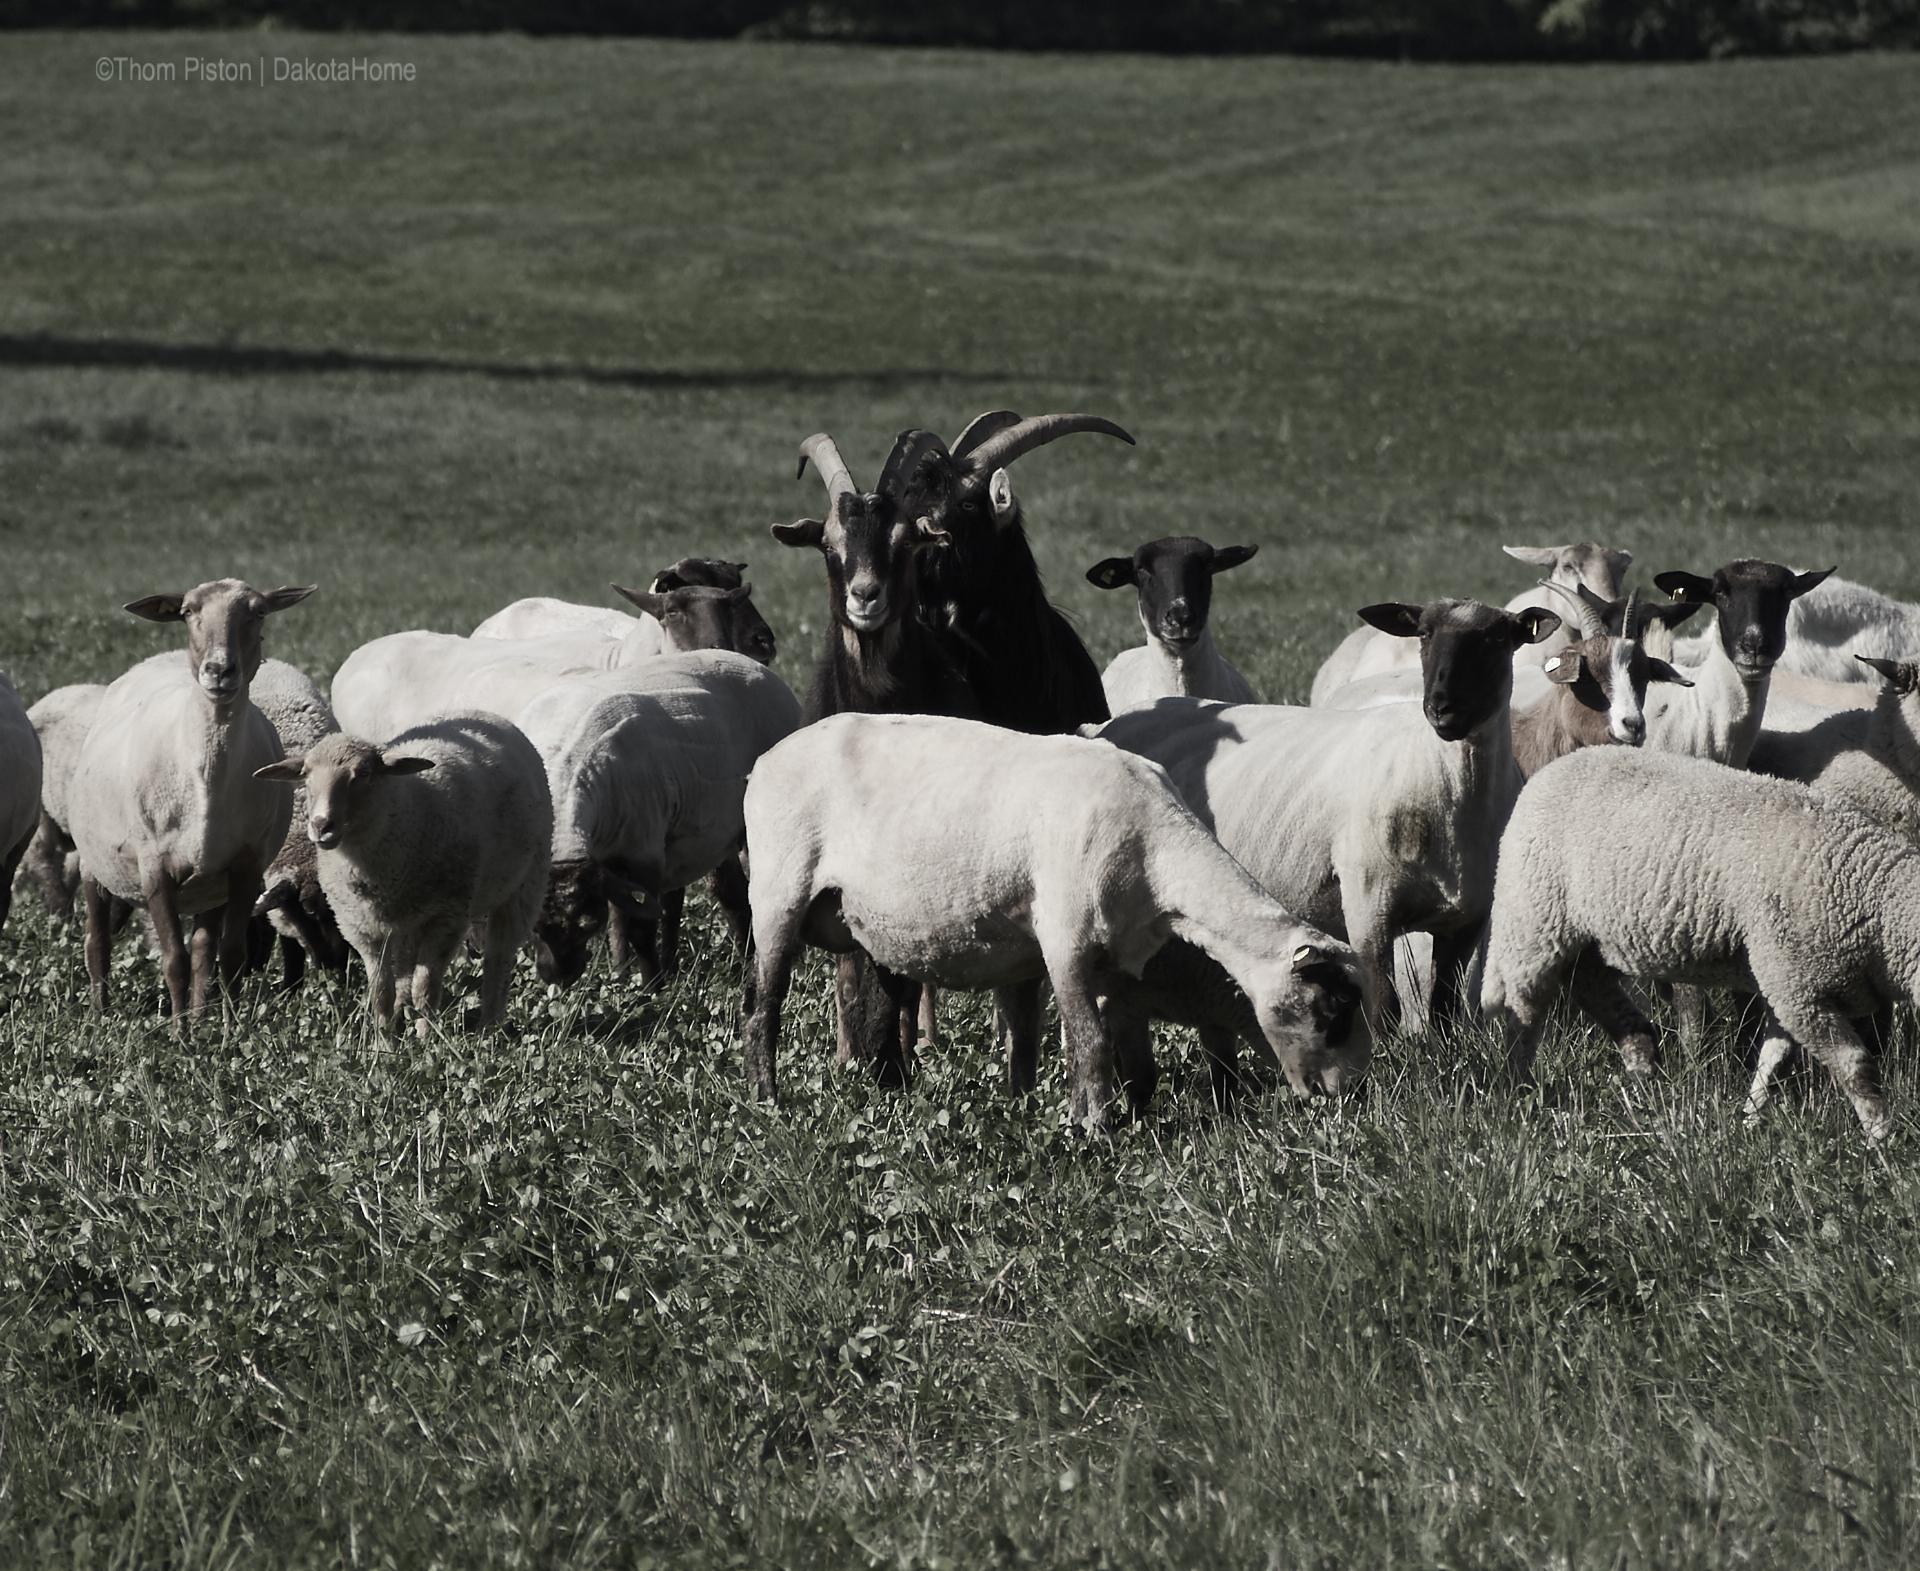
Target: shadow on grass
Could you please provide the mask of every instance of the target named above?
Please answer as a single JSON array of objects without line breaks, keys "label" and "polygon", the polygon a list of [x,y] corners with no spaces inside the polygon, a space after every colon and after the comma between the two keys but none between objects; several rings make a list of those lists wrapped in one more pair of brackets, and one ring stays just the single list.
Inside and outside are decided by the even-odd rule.
[{"label": "shadow on grass", "polygon": [[867,370],[813,371],[777,367],[678,370],[571,364],[524,364],[447,359],[442,357],[220,344],[175,344],[133,339],[96,339],[37,334],[0,336],[0,365],[23,368],[67,368],[154,369],[237,376],[356,372],[464,375],[509,381],[581,381],[599,385],[675,389],[770,387],[905,386],[926,383],[1010,383],[1024,379],[1005,372],[932,367]]}]

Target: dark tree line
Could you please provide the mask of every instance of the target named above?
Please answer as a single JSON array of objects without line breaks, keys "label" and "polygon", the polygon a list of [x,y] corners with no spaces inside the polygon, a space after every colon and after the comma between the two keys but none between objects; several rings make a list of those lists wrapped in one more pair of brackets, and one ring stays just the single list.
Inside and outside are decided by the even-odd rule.
[{"label": "dark tree line", "polygon": [[1180,53],[1292,52],[1436,59],[1675,59],[1920,45],[1920,0],[823,0],[810,4],[781,0],[0,0],[0,26],[213,26],[250,24],[270,16],[292,26],[321,30],[482,31],[695,37],[767,36],[881,43],[1088,51],[1133,50]]}]

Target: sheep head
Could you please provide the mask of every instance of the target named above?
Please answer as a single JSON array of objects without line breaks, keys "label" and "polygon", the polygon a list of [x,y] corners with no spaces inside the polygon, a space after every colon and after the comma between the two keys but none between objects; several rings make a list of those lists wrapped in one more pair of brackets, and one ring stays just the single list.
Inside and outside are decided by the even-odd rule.
[{"label": "sheep head", "polygon": [[1257,546],[1235,546],[1217,549],[1196,537],[1169,537],[1143,544],[1128,558],[1108,558],[1087,571],[1088,581],[1106,590],[1130,586],[1137,588],[1139,617],[1149,637],[1177,650],[1185,650],[1197,642],[1208,625],[1213,575],[1245,563],[1257,552]]},{"label": "sheep head", "polygon": [[234,578],[204,583],[184,594],[153,594],[127,604],[124,609],[150,621],[187,623],[189,667],[198,688],[217,705],[226,705],[241,695],[258,671],[263,655],[263,624],[265,616],[290,607],[312,594],[317,586],[285,587],[263,593]]},{"label": "sheep head", "polygon": [[1609,548],[1590,542],[1579,542],[1558,547],[1540,548],[1506,546],[1501,549],[1510,557],[1545,570],[1551,581],[1569,589],[1584,586],[1603,598],[1610,599],[1618,595],[1620,581],[1633,559],[1631,553],[1623,549]]},{"label": "sheep head", "polygon": [[1756,681],[1768,675],[1785,649],[1787,616],[1792,601],[1817,586],[1836,569],[1796,574],[1789,568],[1758,560],[1742,559],[1718,568],[1710,578],[1676,570],[1657,575],[1654,583],[1676,601],[1711,603],[1716,607],[1721,647],[1744,681]]},{"label": "sheep head", "polygon": [[[743,584],[748,564],[701,558],[684,558],[657,573],[650,587],[655,593],[665,593],[682,587],[737,588]],[[777,653],[775,634],[747,596],[734,605],[732,615],[734,641],[731,647],[764,665],[772,665]]]},{"label": "sheep head", "polygon": [[624,598],[659,621],[669,647],[680,652],[707,649],[738,651],[738,610],[749,601],[752,586],[743,584],[727,589],[698,586],[682,586],[663,592],[630,590],[616,584],[611,586]]},{"label": "sheep head", "polygon": [[579,979],[588,964],[590,941],[608,925],[611,907],[619,907],[631,920],[658,921],[660,905],[639,883],[602,862],[585,857],[552,864],[547,892],[533,935],[536,967],[540,980],[566,987]]},{"label": "sheep head", "polygon": [[924,548],[949,543],[949,534],[929,517],[910,517],[900,508],[897,496],[884,492],[860,493],[854,485],[830,437],[820,433],[801,445],[800,474],[812,458],[830,494],[826,518],[773,526],[774,537],[790,547],[812,546],[822,551],[828,572],[830,609],[836,625],[862,638],[874,638],[912,613],[917,602],[915,555]]},{"label": "sheep head", "polygon": [[255,770],[255,778],[288,782],[305,781],[308,795],[308,838],[321,850],[336,850],[377,815],[384,780],[422,773],[435,767],[432,759],[385,751],[371,743],[343,732],[324,737],[304,754]]},{"label": "sheep head", "polygon": [[1459,741],[1494,716],[1509,700],[1512,688],[1512,655],[1521,645],[1539,642],[1561,625],[1559,616],[1535,606],[1514,614],[1473,600],[1438,600],[1424,607],[1389,602],[1360,609],[1359,616],[1371,626],[1393,635],[1420,639],[1423,678],[1423,712],[1442,741]]},{"label": "sheep head", "polygon": [[1365,971],[1353,950],[1329,940],[1299,945],[1285,964],[1279,987],[1262,988],[1254,1003],[1262,1032],[1296,1096],[1338,1095],[1355,1089],[1369,1069],[1372,1045]]}]

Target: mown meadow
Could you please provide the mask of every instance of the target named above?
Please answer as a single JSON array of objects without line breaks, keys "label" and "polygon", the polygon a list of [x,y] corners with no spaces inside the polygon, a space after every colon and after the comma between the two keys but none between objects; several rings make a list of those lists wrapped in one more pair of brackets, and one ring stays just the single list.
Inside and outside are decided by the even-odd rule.
[{"label": "mown meadow", "polygon": [[[1449,593],[1504,599],[1529,581],[1498,546],[1598,539],[1636,552],[1634,578],[1757,554],[1920,598],[1920,62],[1895,56],[1644,68],[1474,68],[259,32],[12,35],[0,61],[0,658],[29,702],[62,682],[106,679],[178,636],[122,613],[123,601],[225,575],[322,588],[270,626],[269,649],[322,679],[362,640],[408,626],[458,630],[529,592],[596,602],[688,552],[747,559],[789,682],[804,684],[824,617],[818,557],[777,547],[766,526],[816,510],[818,481],[793,482],[794,444],[826,428],[866,481],[900,427],[956,429],[982,408],[1086,409],[1121,421],[1139,446],[1080,436],[1023,459],[1016,477],[1048,583],[1102,660],[1139,637],[1131,603],[1083,581],[1092,562],[1170,532],[1262,548],[1215,596],[1219,643],[1272,700],[1297,701],[1360,604]],[[1743,1123],[1741,1047],[1724,1028],[1632,1097],[1604,1039],[1571,1021],[1543,1053],[1538,1095],[1501,1090],[1487,1034],[1382,1043],[1368,1095],[1338,1108],[1264,1095],[1222,1122],[1180,1037],[1155,1116],[1096,1149],[1066,1130],[1060,1065],[1026,1104],[1001,1089],[981,1000],[946,1000],[947,1043],[903,1096],[833,1068],[825,967],[795,984],[777,1112],[746,1100],[731,1032],[741,972],[704,910],[689,968],[652,996],[596,968],[564,996],[522,973],[506,1034],[394,1042],[370,1032],[356,979],[282,996],[258,977],[191,1043],[168,1034],[153,963],[122,941],[109,1015],[89,1019],[79,939],[22,895],[0,948],[0,1554],[31,1565],[1903,1566],[1920,1550],[1920,1131],[1911,1022],[1887,1065],[1899,1134],[1872,1154],[1824,1084]],[[274,56],[413,61],[414,83],[274,84]],[[96,79],[111,57],[254,61],[251,85]]]}]

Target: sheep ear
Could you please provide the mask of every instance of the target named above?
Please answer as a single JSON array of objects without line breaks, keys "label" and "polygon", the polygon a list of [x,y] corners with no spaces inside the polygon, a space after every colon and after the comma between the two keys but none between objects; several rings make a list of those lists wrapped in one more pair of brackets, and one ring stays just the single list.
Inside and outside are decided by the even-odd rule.
[{"label": "sheep ear", "polygon": [[1897,694],[1904,696],[1913,693],[1920,684],[1920,663],[1909,661],[1904,662],[1877,657],[1855,656],[1863,663],[1868,665],[1882,676]]},{"label": "sheep ear", "polygon": [[1654,582],[1657,587],[1668,594],[1672,600],[1705,603],[1713,601],[1713,580],[1682,571],[1670,571],[1655,575]]},{"label": "sheep ear", "polygon": [[1363,621],[1381,631],[1400,637],[1418,637],[1422,607],[1399,603],[1382,603],[1359,609],[1357,614]]},{"label": "sheep ear", "polygon": [[660,898],[638,881],[609,862],[599,862],[603,886],[610,901],[635,918],[647,921],[659,921],[662,915]]},{"label": "sheep ear", "polygon": [[1807,593],[1836,571],[1836,567],[1823,570],[1804,573],[1797,576],[1790,587],[1789,591],[1790,597],[1797,598]]},{"label": "sheep ear", "polygon": [[1512,558],[1532,566],[1551,569],[1559,566],[1559,550],[1552,548],[1533,548],[1510,546],[1502,546],[1503,552]]},{"label": "sheep ear", "polygon": [[1540,607],[1527,607],[1517,613],[1508,614],[1516,627],[1518,642],[1528,644],[1539,643],[1561,626],[1562,619],[1555,613]]},{"label": "sheep ear", "polygon": [[1654,657],[1647,657],[1648,682],[1660,681],[1686,687],[1693,687],[1694,683],[1668,662]]},{"label": "sheep ear", "polygon": [[1003,467],[995,471],[989,483],[989,495],[997,528],[1006,526],[1011,520],[1016,505],[1007,471]]},{"label": "sheep ear", "polygon": [[390,775],[414,775],[433,769],[435,765],[433,760],[416,756],[386,757],[382,756],[381,761],[381,772]]},{"label": "sheep ear", "polygon": [[253,773],[256,779],[293,782],[303,779],[306,775],[304,756],[281,760],[258,769]]},{"label": "sheep ear", "polygon": [[1700,610],[1704,601],[1687,601],[1661,605],[1657,603],[1642,609],[1642,623],[1649,625],[1656,623],[1670,629],[1686,621]]},{"label": "sheep ear", "polygon": [[1087,570],[1086,577],[1088,581],[1098,587],[1109,590],[1132,585],[1133,579],[1133,563],[1131,557],[1116,557],[1103,560]]},{"label": "sheep ear", "polygon": [[611,587],[619,594],[644,612],[658,619],[668,608],[667,596],[650,592],[630,590],[613,583]]},{"label": "sheep ear", "polygon": [[1632,552],[1618,548],[1602,548],[1602,554],[1613,574],[1616,583],[1625,573],[1633,560]]},{"label": "sheep ear", "polygon": [[184,619],[182,609],[184,596],[175,594],[154,594],[127,604],[123,608],[138,617],[157,622],[176,622]]},{"label": "sheep ear", "polygon": [[262,594],[265,613],[269,614],[287,609],[301,602],[317,590],[317,585],[304,586],[285,586]]},{"label": "sheep ear", "polygon": [[804,519],[791,524],[776,524],[771,527],[771,533],[781,544],[793,547],[820,546],[823,542],[825,525],[823,520]]},{"label": "sheep ear", "polygon": [[725,591],[724,598],[729,605],[736,606],[745,602],[750,598],[752,591],[752,585],[744,582],[732,590]]},{"label": "sheep ear", "polygon": [[664,570],[657,574],[650,586],[650,591],[657,594],[664,594],[678,588],[687,587],[687,581],[678,574],[668,570]]},{"label": "sheep ear", "polygon": [[1548,658],[1542,667],[1551,682],[1569,685],[1578,682],[1585,673],[1583,655],[1569,649]]},{"label": "sheep ear", "polygon": [[1209,563],[1209,572],[1216,574],[1241,565],[1252,557],[1259,550],[1257,545],[1222,547],[1215,551]]}]

